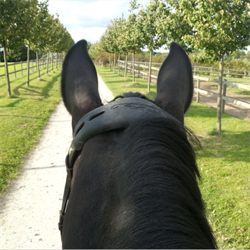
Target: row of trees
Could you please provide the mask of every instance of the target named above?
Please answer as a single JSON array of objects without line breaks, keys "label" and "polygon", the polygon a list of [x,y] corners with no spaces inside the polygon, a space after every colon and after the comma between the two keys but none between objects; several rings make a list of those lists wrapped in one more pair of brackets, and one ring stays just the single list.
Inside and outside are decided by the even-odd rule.
[{"label": "row of trees", "polygon": [[[124,14],[119,18],[112,20],[101,40],[103,50],[110,53],[125,54],[129,52],[133,54],[141,48],[147,48],[152,56],[153,51],[172,41],[179,43],[187,52],[195,51],[199,51],[199,60],[209,59],[211,61],[218,61],[220,66],[220,82],[218,86],[219,97],[217,107],[217,131],[221,133],[221,101],[224,65],[224,57],[239,49],[245,49],[250,43],[250,34],[249,30],[250,24],[250,0],[235,0],[231,1],[225,0],[211,0],[207,1],[201,0],[151,0],[149,4],[145,7],[138,5],[136,0],[131,0],[128,18],[124,18]],[[150,78],[148,84],[148,90],[150,90]],[[150,55],[150,64],[152,57]]]},{"label": "row of trees", "polygon": [[59,53],[66,52],[74,43],[74,42],[70,34],[59,20],[59,15],[54,16],[49,14],[48,7],[48,0],[43,1],[33,0],[0,0],[0,46],[3,50],[5,65],[6,79],[8,86],[8,92],[11,96],[11,91],[8,71],[7,62],[7,53],[8,49],[14,50],[25,45],[27,48],[27,63],[28,77],[27,82],[29,85],[29,53],[30,49],[36,52],[36,56],[38,61],[38,53],[45,52],[50,52]]}]

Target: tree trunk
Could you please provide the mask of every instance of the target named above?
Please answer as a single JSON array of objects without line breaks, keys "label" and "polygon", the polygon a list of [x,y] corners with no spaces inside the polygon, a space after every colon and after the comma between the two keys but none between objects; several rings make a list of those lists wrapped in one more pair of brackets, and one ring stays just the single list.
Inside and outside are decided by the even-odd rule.
[{"label": "tree trunk", "polygon": [[40,72],[39,63],[39,59],[38,52],[36,52],[36,59],[37,67],[38,77],[40,80]]},{"label": "tree trunk", "polygon": [[133,78],[133,84],[135,81],[135,70],[134,66],[135,58],[135,54],[133,51],[132,56],[132,64]]},{"label": "tree trunk", "polygon": [[27,46],[27,84],[29,87],[29,46]]},{"label": "tree trunk", "polygon": [[115,74],[116,59],[116,54],[114,52],[114,61],[113,70]]},{"label": "tree trunk", "polygon": [[48,72],[49,62],[49,52],[47,52],[47,74],[48,76]]},{"label": "tree trunk", "polygon": [[120,52],[118,55],[118,75],[120,75]]},{"label": "tree trunk", "polygon": [[150,86],[151,80],[151,76],[152,68],[151,70],[152,64],[152,50],[150,50],[150,54],[149,69],[148,84],[148,92],[150,92]]},{"label": "tree trunk", "polygon": [[53,70],[53,53],[51,53],[51,58],[52,68],[52,72]]},{"label": "tree trunk", "polygon": [[219,66],[219,79],[218,90],[217,107],[217,130],[218,134],[221,134],[221,111],[222,95],[222,91],[223,79],[224,63],[224,54],[222,54],[220,59]]},{"label": "tree trunk", "polygon": [[124,77],[128,76],[127,75],[127,64],[128,58],[128,54],[126,54],[126,59],[125,66],[125,70]]},{"label": "tree trunk", "polygon": [[4,55],[5,69],[5,76],[8,88],[8,95],[11,96],[11,89],[9,77],[8,65],[7,58],[7,52],[6,47],[2,48],[5,50],[3,51]]},{"label": "tree trunk", "polygon": [[110,72],[111,70],[111,54],[109,52],[109,60]]}]

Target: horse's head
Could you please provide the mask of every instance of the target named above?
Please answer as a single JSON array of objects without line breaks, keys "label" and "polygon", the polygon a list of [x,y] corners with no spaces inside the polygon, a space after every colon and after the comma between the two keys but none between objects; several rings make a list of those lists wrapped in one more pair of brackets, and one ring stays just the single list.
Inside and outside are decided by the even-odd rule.
[{"label": "horse's head", "polygon": [[[85,40],[81,40],[71,48],[66,57],[64,62],[62,74],[62,95],[66,107],[72,116],[72,124],[74,128],[79,119],[88,112],[103,105],[98,92],[98,83],[96,70],[92,61],[87,52],[87,43]],[[190,61],[184,50],[177,43],[171,43],[170,48],[170,52],[160,69],[157,84],[157,95],[154,103],[183,123],[184,121],[184,114],[187,110],[192,100],[193,90],[193,84],[192,69]]]},{"label": "horse's head", "polygon": [[[161,67],[158,77],[157,86],[157,93],[155,101],[151,101],[138,93],[125,93],[119,100],[103,105],[99,96],[96,70],[88,54],[86,41],[82,40],[72,47],[64,60],[62,75],[62,96],[66,107],[72,116],[72,122],[74,137],[67,159],[67,166],[71,177],[74,165],[73,178],[67,178],[60,227],[64,219],[62,235],[63,247],[68,248],[212,248],[216,246],[210,227],[204,215],[204,207],[196,178],[199,174],[193,149],[189,143],[184,126],[184,115],[191,103],[193,92],[193,81],[191,64],[188,57],[182,48],[176,43],[171,43],[169,55]],[[65,220],[64,213],[67,206]]]}]

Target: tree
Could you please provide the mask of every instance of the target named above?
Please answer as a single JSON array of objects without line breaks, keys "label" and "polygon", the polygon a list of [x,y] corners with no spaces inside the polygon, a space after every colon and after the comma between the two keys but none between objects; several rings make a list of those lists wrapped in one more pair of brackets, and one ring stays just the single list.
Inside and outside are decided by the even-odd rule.
[{"label": "tree", "polygon": [[26,18],[29,18],[30,20],[31,21],[27,22],[27,28],[26,26],[27,31],[25,35],[25,40],[24,40],[27,47],[27,84],[29,87],[29,73],[30,55],[30,51],[32,43],[36,43],[38,39],[39,34],[37,28],[37,21],[38,21],[37,17],[39,14],[38,0],[31,0],[29,1],[28,10],[26,10]]},{"label": "tree", "polygon": [[115,19],[111,21],[111,25],[108,25],[104,35],[102,36],[101,41],[103,45],[103,47],[105,51],[110,53],[114,53],[114,72],[115,70],[115,64],[116,60],[115,55],[117,53],[119,54],[123,52],[124,51],[124,47],[122,41],[122,36],[125,19],[124,20],[123,14],[121,18],[115,18]]},{"label": "tree", "polygon": [[109,40],[107,38],[107,31],[108,27],[105,31],[105,32],[102,36],[100,40],[101,48],[103,51],[109,54],[109,65],[111,71],[111,64],[110,53],[112,53],[110,47]]},{"label": "tree", "polygon": [[[127,59],[128,51],[128,49],[125,42],[126,26],[126,18],[125,20],[123,13],[122,16],[116,20],[116,24],[117,28],[116,29],[118,32],[117,46],[118,50],[118,60],[120,60],[120,56],[121,54],[125,54]],[[120,69],[119,67],[118,69],[118,74],[120,74]],[[119,66],[119,64],[118,63],[118,68]]]},{"label": "tree", "polygon": [[[100,41],[101,41],[104,51],[110,53],[108,54],[115,53],[116,49],[116,35],[112,26],[113,25],[108,25],[106,30],[103,36],[102,36]],[[109,57],[110,69],[111,71],[111,60]],[[114,71],[115,69],[115,64],[114,66]]]},{"label": "tree", "polygon": [[57,35],[57,42],[52,46],[51,47],[51,52],[58,53],[62,52],[66,52],[75,44],[73,39],[72,38],[70,34],[67,30],[62,24],[58,24],[56,29]]},{"label": "tree", "polygon": [[34,18],[34,24],[32,28],[32,32],[29,38],[25,40],[28,45],[28,47],[36,52],[37,70],[38,74],[38,78],[40,78],[39,58],[38,54],[44,51],[45,46],[47,45],[47,39],[46,34],[48,29],[49,30],[52,28],[47,24],[49,24],[47,20],[49,19],[50,15],[48,11],[48,0],[45,0],[45,1],[38,3],[37,8],[36,14]]},{"label": "tree", "polygon": [[157,21],[156,24],[156,28],[158,33],[163,35],[163,36],[167,40],[165,44],[169,43],[173,41],[176,42],[183,47],[183,49],[187,52],[192,52],[193,50],[191,46],[184,41],[183,37],[189,35],[191,36],[195,34],[194,33],[192,26],[189,24],[185,18],[185,14],[183,10],[179,5],[180,1],[178,0],[166,0],[166,5],[162,8],[161,12],[162,18]]},{"label": "tree", "polygon": [[8,94],[11,95],[11,88],[9,78],[7,58],[7,48],[12,49],[19,48],[24,45],[24,40],[29,32],[29,31],[30,23],[32,23],[33,17],[33,10],[32,6],[38,1],[36,0],[0,0],[0,46],[3,47],[5,66],[6,80],[8,87]]},{"label": "tree", "polygon": [[119,54],[118,59],[119,61],[120,57],[121,49],[121,42],[120,44],[121,37],[120,39],[121,34],[121,30],[122,24],[121,19],[115,18],[115,19],[111,21],[111,27],[109,35],[112,37],[110,37],[112,44],[112,50],[114,54],[114,71],[115,73],[116,61],[116,54]]},{"label": "tree", "polygon": [[[50,28],[46,30],[45,36],[47,40],[46,46],[44,46],[44,51],[48,52],[47,53],[47,73],[48,75],[49,56],[49,52],[56,52],[54,53],[63,52],[67,52],[71,46],[72,47],[74,44],[74,42],[71,36],[66,29],[60,22],[59,20],[59,16],[58,13],[55,17],[50,15],[47,20],[47,26]],[[53,59],[52,61],[52,67],[53,65]]]},{"label": "tree", "polygon": [[166,41],[165,33],[165,29],[158,29],[158,31],[156,27],[157,23],[159,23],[164,22],[164,18],[166,15],[166,11],[170,12],[169,11],[164,3],[158,0],[151,0],[149,5],[144,10],[143,6],[139,12],[138,22],[138,26],[141,31],[142,35],[142,39],[143,45],[147,47],[149,49],[150,53],[149,69],[148,86],[148,92],[150,92],[151,73],[152,61],[152,54],[154,50],[158,49],[164,45]]},{"label": "tree", "polygon": [[178,2],[173,0],[177,12],[182,12],[185,14],[184,19],[193,28],[194,35],[185,35],[183,38],[184,42],[191,45],[196,50],[204,50],[204,55],[219,61],[220,71],[218,90],[219,95],[217,103],[217,132],[221,134],[221,102],[224,65],[224,57],[229,54],[238,49],[245,49],[250,43],[250,34],[249,30],[250,24],[250,14],[249,16],[250,9],[249,0],[236,0],[232,1],[224,0],[212,0],[208,1],[198,0],[183,0]]},{"label": "tree", "polygon": [[126,50],[132,53],[133,82],[135,82],[134,60],[134,56],[136,52],[140,50],[143,46],[142,34],[138,21],[138,15],[134,13],[139,7],[140,5],[136,3],[138,2],[135,0],[131,0],[130,3],[130,8],[129,10],[130,14],[127,19],[125,24],[123,40],[124,40],[124,46],[128,49]]}]

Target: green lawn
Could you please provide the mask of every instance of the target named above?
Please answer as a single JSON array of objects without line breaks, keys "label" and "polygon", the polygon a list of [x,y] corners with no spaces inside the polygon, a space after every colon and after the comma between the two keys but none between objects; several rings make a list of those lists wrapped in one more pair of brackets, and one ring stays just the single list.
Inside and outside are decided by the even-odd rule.
[{"label": "green lawn", "polygon": [[[221,136],[217,136],[216,131],[216,109],[201,103],[193,102],[185,117],[185,125],[194,131],[202,143],[203,149],[197,151],[197,159],[202,178],[200,186],[207,209],[207,215],[215,234],[220,248],[250,248],[250,163],[250,123],[233,117],[226,114],[222,114],[222,128],[223,132]],[[152,83],[152,92],[147,93],[147,82],[140,78],[136,78],[136,82],[132,84],[132,77],[129,75],[126,80],[123,76],[123,71],[120,76],[107,68],[96,67],[98,72],[115,96],[125,92],[132,91],[134,92],[139,91],[145,94],[150,98],[154,98],[156,91],[155,84]]]},{"label": "green lawn", "polygon": [[15,178],[20,173],[20,167],[29,151],[35,146],[39,139],[43,128],[47,123],[50,113],[54,110],[60,99],[60,74],[61,70],[54,69],[54,72],[50,71],[48,77],[44,68],[41,72],[41,80],[37,79],[37,72],[35,72],[30,75],[30,85],[28,88],[26,81],[27,75],[20,76],[16,79],[11,77],[12,96],[8,97],[7,93],[7,85],[4,78],[0,78],[0,159],[0,192],[6,189],[11,179]]},{"label": "green lawn", "polygon": [[250,222],[250,183],[250,123],[224,114],[222,120],[222,126],[223,132],[222,136],[216,136],[215,130],[216,122],[216,110],[204,104],[199,104],[194,101],[186,116],[186,125],[192,129],[198,136],[203,145],[203,149],[197,152],[198,163],[202,176],[201,190],[207,207],[208,217],[214,230],[220,247],[223,248],[249,248],[250,244],[250,230],[249,226]]}]

